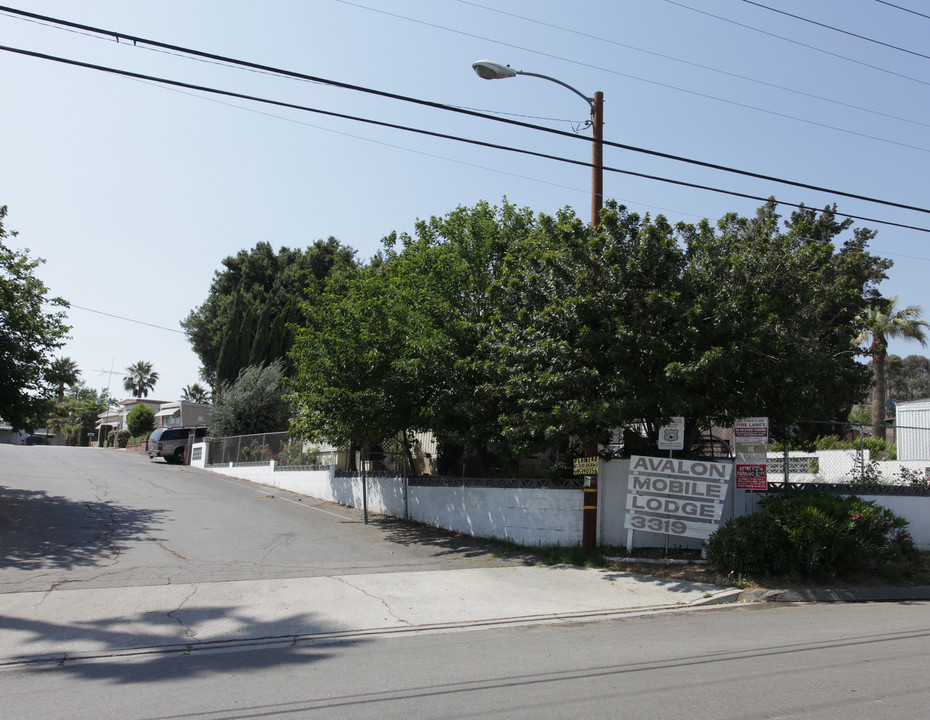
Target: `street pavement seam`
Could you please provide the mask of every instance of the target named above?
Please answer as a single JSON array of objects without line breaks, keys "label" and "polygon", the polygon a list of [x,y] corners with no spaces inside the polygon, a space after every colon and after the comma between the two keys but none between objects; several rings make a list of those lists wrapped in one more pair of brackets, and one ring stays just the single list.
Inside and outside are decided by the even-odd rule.
[{"label": "street pavement seam", "polygon": [[684,610],[712,610],[724,607],[726,603],[707,604],[687,603],[631,608],[620,608],[572,613],[554,613],[447,623],[436,623],[398,627],[386,627],[262,637],[230,639],[132,647],[103,652],[85,651],[62,651],[27,657],[0,658],[0,671],[30,667],[62,666],[80,662],[97,662],[115,659],[145,658],[164,655],[188,655],[207,652],[232,652],[241,650],[334,644],[378,637],[398,637],[551,624],[573,624],[606,621],[648,615],[655,615]]}]

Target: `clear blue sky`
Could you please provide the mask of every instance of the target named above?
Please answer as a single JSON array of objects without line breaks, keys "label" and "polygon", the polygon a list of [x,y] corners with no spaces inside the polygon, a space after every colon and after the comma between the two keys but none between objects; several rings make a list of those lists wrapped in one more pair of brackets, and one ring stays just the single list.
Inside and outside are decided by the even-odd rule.
[{"label": "clear blue sky", "polygon": [[[833,0],[767,0],[765,5],[901,48],[886,47],[738,0],[594,0],[582,3],[518,0],[265,0],[85,0],[6,0],[13,8],[417,98],[490,112],[526,115],[529,121],[587,135],[585,101],[556,85],[530,76],[487,82],[474,75],[470,63],[483,58],[558,78],[588,94],[605,93],[605,139],[880,199],[927,208],[930,149],[930,60],[911,53],[929,54],[930,20],[930,6],[916,0]],[[71,302],[72,339],[62,352],[76,360],[91,387],[107,387],[108,372],[147,359],[161,375],[154,397],[177,400],[183,386],[198,380],[198,362],[177,323],[204,300],[221,259],[262,241],[296,248],[333,235],[368,259],[390,231],[411,232],[415,221],[478,202],[508,200],[549,214],[568,204],[586,219],[590,205],[590,171],[586,168],[244,101],[223,99],[0,52],[2,160],[0,164],[0,204],[9,205],[7,227],[21,232],[15,243],[48,260],[39,272],[53,293]],[[350,91],[200,62],[143,47],[35,24],[0,13],[0,44],[138,72],[588,161],[590,144]],[[836,201],[841,211],[930,229],[930,215],[727,174],[607,147],[604,162],[609,166],[819,207]],[[604,193],[641,213],[664,214],[673,222],[755,212],[755,201],[607,172]],[[882,292],[930,311],[930,233],[856,221],[880,231],[871,249],[896,261]],[[895,343],[892,353],[923,353],[918,343]],[[99,314],[108,313],[168,328],[160,329]],[[122,395],[119,376],[110,388]]]}]

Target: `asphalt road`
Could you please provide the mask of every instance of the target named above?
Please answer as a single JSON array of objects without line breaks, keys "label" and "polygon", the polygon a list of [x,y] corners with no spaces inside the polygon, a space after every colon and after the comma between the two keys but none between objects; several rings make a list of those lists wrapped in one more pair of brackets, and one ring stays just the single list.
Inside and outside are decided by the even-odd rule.
[{"label": "asphalt road", "polygon": [[[0,446],[0,689],[3,717],[144,720],[236,718],[704,718],[925,718],[930,704],[930,602],[691,606],[705,588],[659,584],[647,578],[565,568],[525,567],[523,558],[498,558],[484,544],[394,522],[363,524],[357,511],[117,451]],[[316,628],[314,617],[331,614]]]},{"label": "asphalt road", "polygon": [[556,627],[543,625],[467,632],[363,638],[348,642],[252,648],[202,654],[107,658],[42,669],[10,669],[0,672],[5,718],[108,718],[130,720],[261,718],[373,718],[518,719],[636,718],[746,720],[780,718],[823,720],[926,718],[930,700],[926,671],[930,664],[930,605],[926,604],[740,605]]},{"label": "asphalt road", "polygon": [[199,470],[124,452],[85,448],[0,445],[0,592],[45,591],[54,588],[80,589],[319,576],[323,575],[465,568],[519,564],[521,559],[503,560],[486,544],[382,518],[366,526],[359,511]]}]

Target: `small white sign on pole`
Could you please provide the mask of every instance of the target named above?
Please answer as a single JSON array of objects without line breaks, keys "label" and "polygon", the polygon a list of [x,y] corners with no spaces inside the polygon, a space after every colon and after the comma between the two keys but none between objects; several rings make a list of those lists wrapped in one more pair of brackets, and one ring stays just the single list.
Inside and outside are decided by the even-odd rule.
[{"label": "small white sign on pole", "polygon": [[662,450],[682,450],[684,447],[685,417],[673,417],[670,424],[661,427],[659,431],[658,442],[658,448]]}]

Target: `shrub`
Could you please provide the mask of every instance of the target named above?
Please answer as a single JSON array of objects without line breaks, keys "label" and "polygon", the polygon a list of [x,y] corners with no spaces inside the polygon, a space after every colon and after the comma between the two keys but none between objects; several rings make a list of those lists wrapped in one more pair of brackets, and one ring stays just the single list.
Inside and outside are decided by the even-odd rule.
[{"label": "shrub", "polygon": [[319,464],[319,451],[313,448],[303,451],[303,440],[291,440],[290,442],[282,446],[279,453],[278,458],[279,465],[284,466],[307,466]]},{"label": "shrub", "polygon": [[127,430],[124,429],[119,431],[116,435],[116,443],[119,448],[125,448],[128,442],[131,437],[131,433]]},{"label": "shrub", "polygon": [[817,578],[850,577],[862,572],[891,572],[918,561],[919,554],[907,529],[907,521],[886,508],[855,496],[847,497],[819,491],[787,495],[775,495],[765,499],[762,512],[731,520],[711,536],[705,544],[709,561],[718,571],[740,575],[784,575],[801,578]]},{"label": "shrub", "polygon": [[754,514],[732,518],[721,528],[711,535],[705,544],[708,562],[720,571],[741,577],[785,574],[783,569],[789,565],[790,543],[786,532],[772,517],[763,513]]},{"label": "shrub", "polygon": [[128,429],[131,433],[133,437],[138,437],[151,432],[155,429],[155,420],[154,411],[147,405],[140,403],[133,408],[129,413],[126,420]]}]

